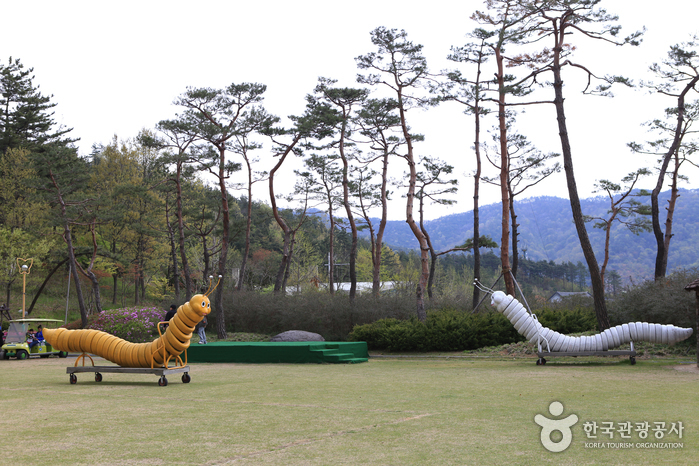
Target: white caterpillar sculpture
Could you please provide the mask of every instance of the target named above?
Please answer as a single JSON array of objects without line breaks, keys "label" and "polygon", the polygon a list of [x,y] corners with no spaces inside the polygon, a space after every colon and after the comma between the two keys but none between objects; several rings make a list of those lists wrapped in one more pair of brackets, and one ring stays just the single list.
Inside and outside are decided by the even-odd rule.
[{"label": "white caterpillar sculpture", "polygon": [[690,328],[681,328],[673,325],[651,324],[644,322],[638,322],[619,325],[605,330],[601,333],[591,336],[572,337],[564,335],[543,326],[527,310],[517,299],[500,291],[492,292],[491,304],[511,321],[517,331],[532,343],[538,342],[552,352],[605,351],[633,341],[644,341],[655,343],[672,344],[686,339],[691,336],[694,331]]}]

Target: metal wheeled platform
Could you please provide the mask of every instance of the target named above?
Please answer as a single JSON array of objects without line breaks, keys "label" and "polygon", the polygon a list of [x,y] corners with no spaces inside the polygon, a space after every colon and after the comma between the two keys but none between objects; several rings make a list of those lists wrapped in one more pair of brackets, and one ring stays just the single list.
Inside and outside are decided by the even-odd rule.
[{"label": "metal wheeled platform", "polygon": [[189,374],[190,366],[187,365],[173,368],[129,368],[117,366],[75,366],[67,367],[66,373],[70,375],[70,384],[77,384],[77,378],[76,373],[87,373],[91,372],[95,374],[95,382],[102,382],[102,373],[108,373],[151,374],[161,377],[158,381],[158,386],[167,386],[168,382],[166,375],[182,373],[182,383],[188,383],[192,380]]},{"label": "metal wheeled platform", "polygon": [[603,357],[614,356],[629,356],[630,362],[633,366],[636,362],[635,358],[636,354],[633,345],[631,341],[630,350],[615,350],[593,351],[563,352],[553,352],[541,351],[541,348],[537,353],[539,359],[537,360],[536,365],[542,365],[546,364],[546,357],[567,357],[590,356],[599,356]]}]

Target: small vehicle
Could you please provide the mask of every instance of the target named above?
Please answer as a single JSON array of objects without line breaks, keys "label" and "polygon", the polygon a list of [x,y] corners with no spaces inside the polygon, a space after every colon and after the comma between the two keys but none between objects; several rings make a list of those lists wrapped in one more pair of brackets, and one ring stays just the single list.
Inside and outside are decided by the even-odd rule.
[{"label": "small vehicle", "polygon": [[0,351],[0,357],[6,360],[12,357],[22,360],[32,357],[37,357],[46,358],[53,355],[63,358],[67,357],[68,353],[64,351],[60,351],[56,350],[43,339],[37,340],[33,335],[29,333],[29,328],[34,328],[40,324],[51,323],[63,324],[63,321],[54,319],[28,318],[9,321],[9,326],[5,340],[5,343]]}]

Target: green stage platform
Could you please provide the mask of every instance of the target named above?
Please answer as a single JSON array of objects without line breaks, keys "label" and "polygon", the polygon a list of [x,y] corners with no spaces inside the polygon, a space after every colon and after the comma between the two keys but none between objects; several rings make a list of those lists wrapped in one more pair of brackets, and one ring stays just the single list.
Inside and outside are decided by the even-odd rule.
[{"label": "green stage platform", "polygon": [[366,342],[212,342],[206,345],[192,344],[187,351],[187,359],[189,363],[199,362],[258,363],[358,363],[368,361],[368,350]]}]

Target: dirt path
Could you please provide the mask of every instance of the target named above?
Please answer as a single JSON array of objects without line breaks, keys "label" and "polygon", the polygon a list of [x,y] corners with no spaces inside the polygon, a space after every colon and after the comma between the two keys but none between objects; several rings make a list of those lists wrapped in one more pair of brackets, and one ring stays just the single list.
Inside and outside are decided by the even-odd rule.
[{"label": "dirt path", "polygon": [[696,364],[681,364],[683,365],[678,365],[672,366],[674,370],[680,371],[683,372],[688,372],[692,373],[699,374],[699,366],[698,368]]}]

